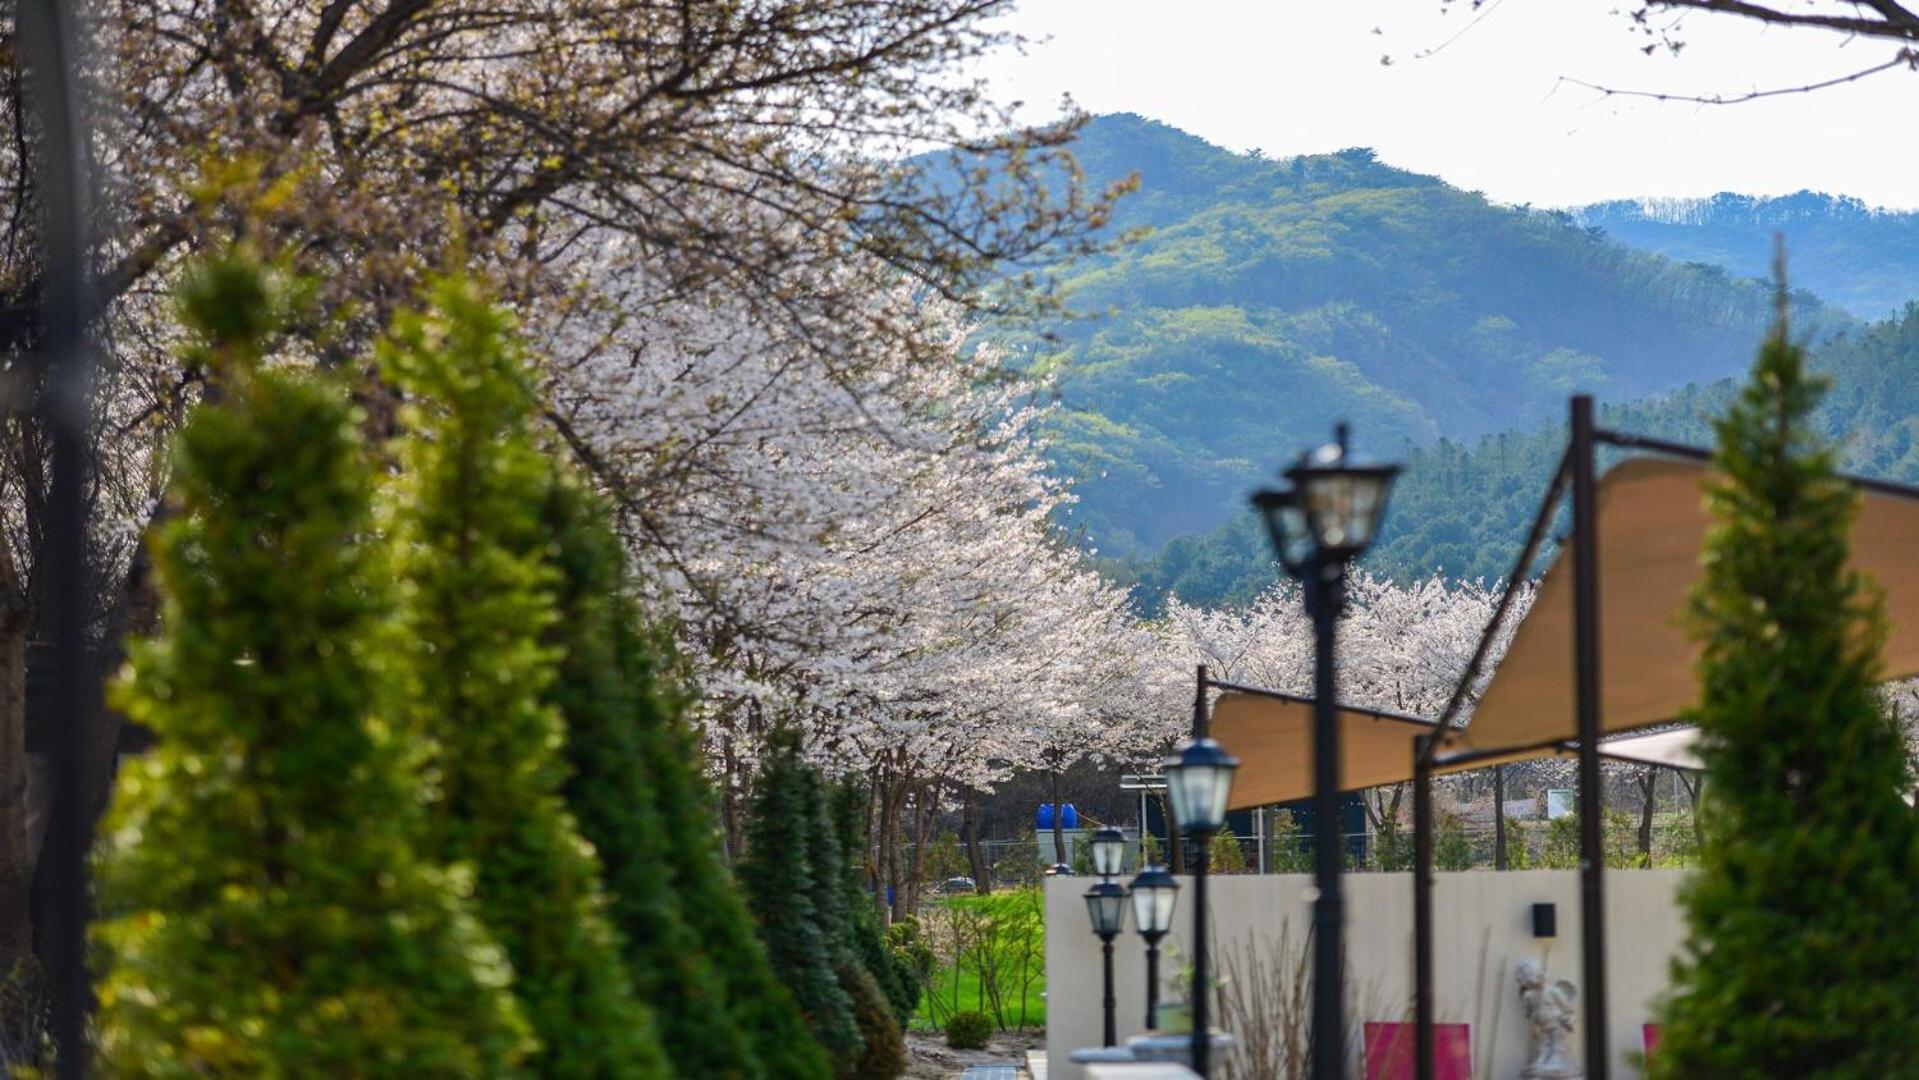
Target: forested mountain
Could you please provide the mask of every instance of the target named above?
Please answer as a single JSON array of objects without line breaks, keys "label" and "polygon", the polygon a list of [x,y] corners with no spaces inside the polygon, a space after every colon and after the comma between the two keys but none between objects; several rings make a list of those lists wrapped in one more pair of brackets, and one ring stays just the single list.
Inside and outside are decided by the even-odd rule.
[{"label": "forested mountain", "polygon": [[[1523,433],[1506,433],[1465,443],[1445,439],[1411,454],[1394,493],[1381,539],[1365,561],[1373,571],[1407,581],[1435,573],[1494,582],[1508,573],[1565,442],[1564,424],[1547,424]],[[1919,303],[1901,316],[1824,342],[1813,354],[1814,367],[1833,381],[1817,422],[1825,436],[1843,446],[1849,468],[1865,474],[1919,482]],[[1275,578],[1270,547],[1249,511],[1208,533],[1174,539],[1154,558],[1109,567],[1136,580],[1136,594],[1145,608],[1155,610],[1169,593],[1207,605],[1243,604]],[[1601,423],[1614,428],[1704,444],[1710,442],[1709,418],[1718,413],[1736,389],[1735,379],[1690,386],[1657,399],[1601,409]]]},{"label": "forested mountain", "polygon": [[[1115,226],[1150,228],[1144,239],[1078,267],[1066,284],[1076,309],[1106,314],[1007,339],[1035,370],[1055,377],[1063,405],[1052,421],[1053,456],[1077,485],[1081,500],[1070,519],[1088,544],[1121,558],[1145,556],[1174,536],[1211,528],[1235,513],[1245,492],[1302,445],[1325,438],[1333,417],[1351,420],[1359,446],[1380,455],[1539,424],[1576,388],[1628,401],[1743,369],[1770,316],[1769,289],[1711,266],[1689,265],[1627,247],[1558,213],[1503,207],[1437,180],[1385,166],[1366,150],[1280,160],[1232,154],[1167,126],[1129,116],[1106,116],[1089,123],[1076,151],[1095,183],[1138,172],[1142,189],[1122,202]],[[1802,295],[1799,326],[1808,330],[1848,321]]]},{"label": "forested mountain", "polygon": [[1786,197],[1764,198],[1724,193],[1705,199],[1657,199],[1612,201],[1578,208],[1570,213],[1579,224],[1603,229],[1615,239],[1680,260],[1716,264],[1740,276],[1768,275],[1775,233],[1785,236],[1794,283],[1862,317],[1879,318],[1897,314],[1908,301],[1919,297],[1919,213],[1876,210],[1855,199],[1803,191]]}]

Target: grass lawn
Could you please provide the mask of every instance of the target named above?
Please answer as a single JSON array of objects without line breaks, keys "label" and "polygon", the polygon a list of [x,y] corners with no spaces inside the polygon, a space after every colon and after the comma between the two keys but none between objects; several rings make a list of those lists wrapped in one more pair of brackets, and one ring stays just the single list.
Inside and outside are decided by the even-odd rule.
[{"label": "grass lawn", "polygon": [[955,1011],[980,1011],[996,1021],[1002,1030],[1020,1030],[1045,1026],[1044,931],[1043,905],[1037,889],[1024,889],[987,896],[953,897],[932,902],[921,913],[922,932],[939,959],[911,1023],[918,1030],[940,1030]]}]

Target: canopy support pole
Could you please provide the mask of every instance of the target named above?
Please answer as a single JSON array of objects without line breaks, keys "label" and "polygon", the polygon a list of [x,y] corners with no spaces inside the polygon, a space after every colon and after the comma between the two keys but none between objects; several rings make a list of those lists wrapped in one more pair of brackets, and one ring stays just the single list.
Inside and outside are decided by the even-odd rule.
[{"label": "canopy support pole", "polygon": [[1600,773],[1600,664],[1595,439],[1592,398],[1587,394],[1572,397],[1570,463],[1572,493],[1574,597],[1573,637],[1579,780],[1581,929],[1586,1075],[1593,1080],[1607,1080],[1609,1073],[1604,905],[1603,796]]},{"label": "canopy support pole", "polygon": [[1414,894],[1415,1080],[1434,1080],[1434,1013],[1433,914],[1433,826],[1431,800],[1431,763],[1426,744],[1435,738],[1431,734],[1415,738],[1413,752]]}]

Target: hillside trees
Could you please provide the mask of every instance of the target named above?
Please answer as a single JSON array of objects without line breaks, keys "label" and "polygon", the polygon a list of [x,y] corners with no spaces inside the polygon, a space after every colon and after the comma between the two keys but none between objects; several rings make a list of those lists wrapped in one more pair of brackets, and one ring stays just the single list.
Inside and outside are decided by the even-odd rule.
[{"label": "hillside trees", "polygon": [[372,465],[357,435],[344,387],[334,380],[261,367],[272,331],[288,315],[288,282],[237,256],[208,262],[188,279],[182,310],[191,337],[188,358],[218,373],[224,395],[182,432],[174,455],[173,516],[151,543],[166,606],[164,633],[133,648],[129,674],[116,688],[117,705],[160,737],[156,750],[130,763],[104,837],[99,873],[102,962],[98,1022],[102,1069],[111,1076],[510,1075],[530,1044],[503,955],[467,910],[463,870],[444,870],[419,798],[420,747],[386,690],[396,676],[391,585],[373,536]]},{"label": "hillside trees", "polygon": [[1701,648],[1698,723],[1710,794],[1700,871],[1683,892],[1691,933],[1675,964],[1654,1071],[1661,1076],[1732,1075],[1883,1076],[1919,1068],[1919,1014],[1913,1010],[1913,973],[1919,963],[1919,902],[1910,886],[1919,875],[1919,820],[1902,799],[1914,781],[1899,725],[1877,687],[1887,626],[1882,595],[1847,563],[1847,535],[1858,497],[1834,475],[1837,457],[1808,424],[1824,384],[1807,373],[1804,352],[1788,338],[1783,311],[1744,390],[1717,424],[1716,468],[1725,476],[1706,496],[1716,521],[1688,615]]}]

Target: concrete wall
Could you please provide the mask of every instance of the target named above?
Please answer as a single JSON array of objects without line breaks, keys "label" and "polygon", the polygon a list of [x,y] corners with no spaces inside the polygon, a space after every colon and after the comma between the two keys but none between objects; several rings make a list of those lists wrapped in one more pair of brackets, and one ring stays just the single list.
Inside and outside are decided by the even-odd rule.
[{"label": "concrete wall", "polygon": [[[1439,1021],[1470,1023],[1475,1078],[1517,1078],[1527,1050],[1526,1022],[1513,979],[1513,967],[1528,955],[1544,959],[1550,977],[1571,979],[1582,990],[1577,872],[1541,871],[1438,873],[1434,894],[1437,1013]],[[1683,937],[1683,922],[1674,898],[1685,871],[1637,870],[1607,873],[1609,1017],[1616,1075],[1633,1075],[1626,1056],[1639,1050],[1652,999],[1665,987],[1668,963]],[[1366,873],[1346,876],[1349,1024],[1353,1057],[1349,1072],[1359,1076],[1358,1034],[1364,1021],[1411,1020],[1411,875]],[[1082,895],[1090,879],[1049,879],[1046,888],[1047,1049],[1054,1076],[1079,1080],[1084,1072],[1066,1061],[1071,1051],[1100,1041],[1100,944],[1090,931]],[[1271,964],[1282,951],[1296,959],[1309,943],[1311,878],[1304,875],[1238,875],[1208,879],[1217,973],[1234,957],[1244,972]],[[1120,1039],[1144,1029],[1144,947],[1129,921],[1129,931],[1114,943]],[[1175,931],[1162,945],[1162,995],[1171,999],[1173,977],[1190,962],[1191,881],[1183,878]],[[1557,904],[1557,938],[1533,939],[1530,909],[1539,901]],[[1583,1058],[1583,1028],[1573,1035],[1574,1048]]]}]

